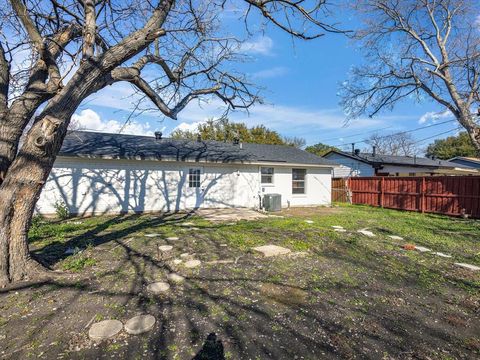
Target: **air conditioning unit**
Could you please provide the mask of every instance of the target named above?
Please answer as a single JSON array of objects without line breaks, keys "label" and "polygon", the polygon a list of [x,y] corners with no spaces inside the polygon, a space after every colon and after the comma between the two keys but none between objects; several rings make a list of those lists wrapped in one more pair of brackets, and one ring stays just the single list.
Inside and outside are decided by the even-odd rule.
[{"label": "air conditioning unit", "polygon": [[263,197],[263,206],[264,210],[271,212],[280,211],[282,207],[281,196],[280,194],[265,194]]}]

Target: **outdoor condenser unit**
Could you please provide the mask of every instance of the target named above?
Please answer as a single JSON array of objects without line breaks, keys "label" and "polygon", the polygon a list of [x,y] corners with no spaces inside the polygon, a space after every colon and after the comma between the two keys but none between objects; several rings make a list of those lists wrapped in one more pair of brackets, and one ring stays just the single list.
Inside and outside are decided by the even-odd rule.
[{"label": "outdoor condenser unit", "polygon": [[281,195],[279,194],[265,194],[263,197],[263,209],[270,212],[281,211]]}]

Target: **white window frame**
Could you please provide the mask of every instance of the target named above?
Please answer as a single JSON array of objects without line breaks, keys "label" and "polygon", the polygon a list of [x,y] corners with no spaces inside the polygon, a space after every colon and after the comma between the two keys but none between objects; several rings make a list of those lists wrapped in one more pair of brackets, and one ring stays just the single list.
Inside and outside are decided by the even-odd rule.
[{"label": "white window frame", "polygon": [[[307,193],[307,178],[308,170],[305,168],[292,168],[291,175],[292,173],[291,190],[293,196],[305,196]],[[294,180],[293,175],[293,174],[295,170],[303,170],[304,172],[304,179],[302,180]],[[294,185],[293,187],[294,182],[300,182],[303,181],[303,192],[301,193],[295,193],[294,190]]]},{"label": "white window frame", "polygon": [[[190,167],[188,168],[187,177],[187,187],[191,189],[201,188],[202,176],[202,169],[198,167]],[[194,172],[198,172],[198,179],[195,179],[191,180],[191,176],[197,176],[197,174],[192,173]],[[198,184],[198,186],[190,186],[193,184],[191,183]]]},{"label": "white window frame", "polygon": [[[275,181],[275,167],[263,166],[261,167],[260,168],[260,182],[262,186],[273,186]],[[264,183],[262,180],[263,176],[271,176],[271,182]],[[264,175],[262,173],[262,169],[272,169],[273,171],[273,173]]]}]

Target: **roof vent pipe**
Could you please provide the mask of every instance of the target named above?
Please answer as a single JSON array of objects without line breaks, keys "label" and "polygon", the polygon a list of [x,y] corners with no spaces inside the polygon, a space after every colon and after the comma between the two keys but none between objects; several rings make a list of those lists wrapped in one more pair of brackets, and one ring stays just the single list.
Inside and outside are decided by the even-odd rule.
[{"label": "roof vent pipe", "polygon": [[162,139],[162,135],[163,135],[161,131],[156,131],[154,132],[155,138],[156,140],[160,140]]},{"label": "roof vent pipe", "polygon": [[375,157],[376,155],[376,146],[373,146],[372,149],[372,156]]},{"label": "roof vent pipe", "polygon": [[360,149],[355,149],[354,151],[354,155],[359,156],[360,154]]},{"label": "roof vent pipe", "polygon": [[350,144],[352,145],[352,155],[355,155],[355,143]]}]

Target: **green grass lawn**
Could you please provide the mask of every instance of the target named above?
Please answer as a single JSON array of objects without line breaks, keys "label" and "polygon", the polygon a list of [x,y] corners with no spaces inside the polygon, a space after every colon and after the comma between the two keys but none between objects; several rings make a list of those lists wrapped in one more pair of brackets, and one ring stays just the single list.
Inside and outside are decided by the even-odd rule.
[{"label": "green grass lawn", "polygon": [[[359,206],[339,205],[332,208],[294,208],[261,220],[215,223],[188,214],[104,216],[60,221],[35,218],[30,234],[31,251],[39,260],[62,274],[56,278],[0,292],[0,350],[0,356],[57,358],[61,353],[68,358],[90,358],[95,357],[135,358],[141,348],[141,358],[192,359],[209,333],[215,332],[223,342],[226,359],[289,359],[299,356],[304,359],[365,357],[382,358],[431,358],[440,359],[473,358],[480,356],[480,273],[454,266],[457,261],[480,266],[480,221]],[[139,312],[156,315],[159,325],[148,335],[133,337],[123,333],[113,340],[94,346],[86,334],[92,321],[113,318],[124,321]],[[171,291],[163,296],[153,296],[144,289],[152,281],[166,281],[166,275],[173,272],[181,274],[187,280],[181,285],[172,285]],[[273,244],[290,248],[294,255],[266,259],[253,252],[253,246]],[[419,245],[453,256],[447,259],[428,253],[402,250],[406,243]],[[191,270],[172,260],[182,259],[181,253],[200,260],[203,266]],[[170,243],[173,247],[170,259],[158,259],[157,246]],[[356,232],[360,229],[367,229],[377,235],[371,238]],[[344,226],[346,233],[333,232],[333,225]],[[402,236],[405,240],[392,240],[388,235]],[[166,240],[172,236],[179,237],[178,241]]]}]

